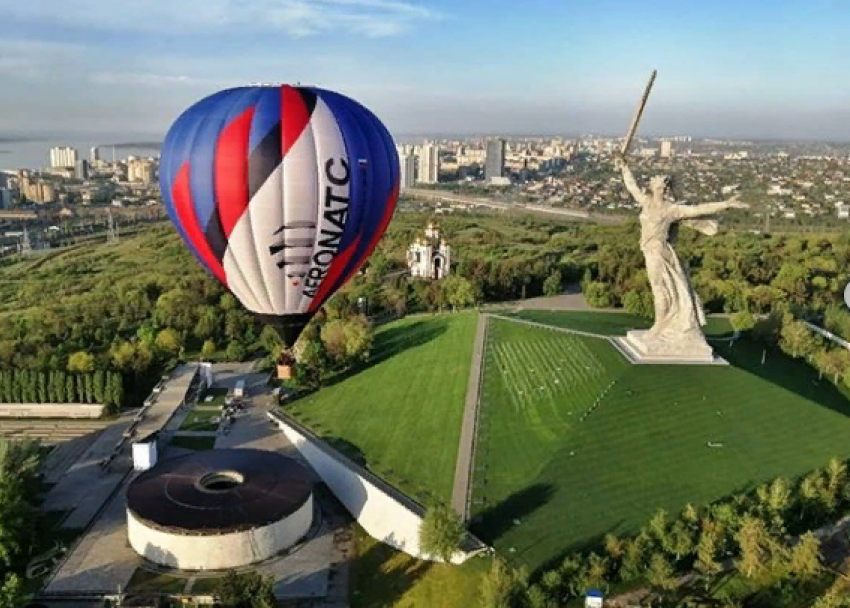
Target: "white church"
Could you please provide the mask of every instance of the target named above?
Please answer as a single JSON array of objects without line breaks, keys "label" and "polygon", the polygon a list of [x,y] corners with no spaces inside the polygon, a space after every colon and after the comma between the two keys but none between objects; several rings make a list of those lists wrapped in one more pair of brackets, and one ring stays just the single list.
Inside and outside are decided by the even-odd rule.
[{"label": "white church", "polygon": [[418,237],[410,247],[407,256],[408,266],[413,277],[433,279],[441,279],[449,274],[451,260],[450,255],[451,249],[443,240],[439,229],[430,222],[425,231],[425,239]]}]

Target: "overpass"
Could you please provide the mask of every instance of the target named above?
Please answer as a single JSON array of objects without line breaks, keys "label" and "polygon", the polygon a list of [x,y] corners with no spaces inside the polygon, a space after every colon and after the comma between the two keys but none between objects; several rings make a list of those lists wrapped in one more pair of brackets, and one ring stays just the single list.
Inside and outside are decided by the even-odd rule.
[{"label": "overpass", "polygon": [[446,191],[425,189],[407,188],[402,192],[407,196],[451,204],[458,204],[476,206],[481,206],[504,211],[517,211],[570,219],[579,219],[601,223],[622,223],[626,219],[622,216],[597,215],[587,211],[552,207],[542,205],[502,203],[485,198],[461,195]]}]

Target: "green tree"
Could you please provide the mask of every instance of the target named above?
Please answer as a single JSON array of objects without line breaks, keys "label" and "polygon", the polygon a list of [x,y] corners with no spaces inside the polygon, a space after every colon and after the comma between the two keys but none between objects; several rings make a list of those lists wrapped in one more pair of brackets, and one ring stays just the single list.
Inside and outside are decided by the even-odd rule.
[{"label": "green tree", "polygon": [[816,536],[811,532],[807,532],[801,536],[797,543],[793,548],[791,552],[790,563],[790,573],[799,580],[806,582],[815,579],[820,573],[822,569],[820,562],[820,542]]},{"label": "green tree", "polygon": [[227,346],[225,354],[228,360],[233,361],[242,361],[246,355],[246,351],[242,343],[236,340],[232,340]]},{"label": "green tree", "polygon": [[93,392],[94,402],[100,404],[104,404],[105,375],[104,370],[99,370],[94,373],[93,380]]},{"label": "green tree", "polygon": [[26,595],[23,583],[19,576],[13,572],[6,572],[0,588],[0,608],[19,608],[25,604]]},{"label": "green tree", "polygon": [[466,534],[463,524],[455,512],[449,507],[442,505],[437,505],[427,509],[419,528],[419,534],[420,546],[426,553],[437,556],[446,562],[450,562],[453,555],[459,550]]},{"label": "green tree", "polygon": [[635,290],[627,291],[623,299],[623,306],[625,311],[631,314],[645,318],[652,318],[654,314],[651,294]]},{"label": "green tree", "polygon": [[172,328],[182,332],[192,331],[197,322],[197,312],[202,302],[201,294],[193,290],[178,288],[162,294],[157,300],[154,310],[153,319],[158,326],[165,328]]},{"label": "green tree", "polygon": [[161,352],[169,356],[177,356],[183,346],[183,342],[178,332],[171,328],[167,328],[160,331],[157,335],[155,344],[157,349]]},{"label": "green tree", "polygon": [[84,375],[80,373],[75,374],[76,393],[77,399],[79,403],[85,403],[85,384]]},{"label": "green tree", "polygon": [[76,388],[75,379],[74,375],[67,375],[65,382],[66,382],[65,389],[66,403],[73,403],[77,402],[76,393]]},{"label": "green tree", "polygon": [[273,608],[278,605],[274,595],[274,577],[265,577],[256,571],[248,571],[240,574],[230,571],[216,586],[215,593],[222,608]]},{"label": "green tree", "polygon": [[546,296],[556,296],[560,294],[562,290],[562,276],[560,270],[554,270],[546,279],[543,284],[543,294]]},{"label": "green tree", "polygon": [[69,357],[68,358],[68,371],[77,373],[92,372],[94,371],[94,355],[83,350],[76,352]]},{"label": "green tree", "polygon": [[733,329],[737,331],[747,331],[753,329],[756,323],[755,318],[748,310],[743,310],[734,314],[730,320]]},{"label": "green tree", "polygon": [[666,557],[661,553],[652,553],[646,574],[647,580],[655,591],[669,591],[675,589],[677,584],[672,567]]},{"label": "green tree", "polygon": [[125,371],[132,371],[136,354],[136,350],[133,344],[129,342],[123,341],[112,346],[111,355],[114,365],[119,369]]},{"label": "green tree", "polygon": [[38,403],[44,403],[48,402],[48,382],[48,378],[47,373],[43,371],[38,371]]},{"label": "green tree", "polygon": [[694,548],[693,538],[682,521],[676,521],[671,528],[667,536],[667,543],[664,548],[669,553],[674,555],[677,562],[684,556],[690,555]]},{"label": "green tree", "polygon": [[501,557],[495,557],[492,562],[491,569],[484,575],[481,586],[481,608],[514,608],[521,585],[518,575],[506,563]]},{"label": "green tree", "polygon": [[365,316],[359,315],[348,319],[343,328],[345,344],[345,354],[348,362],[364,359],[371,349],[373,342],[373,335],[369,321]]},{"label": "green tree", "polygon": [[84,385],[85,401],[90,404],[94,402],[94,398],[93,381],[94,373],[85,373],[84,376]]},{"label": "green tree", "polygon": [[791,321],[788,323],[783,324],[780,334],[780,345],[784,352],[790,354],[794,357],[807,357],[814,352],[816,343],[811,331],[800,321]]},{"label": "green tree", "polygon": [[476,302],[476,294],[472,283],[465,278],[453,273],[443,280],[442,290],[446,299],[454,311],[473,306]]},{"label": "green tree", "polygon": [[259,337],[259,341],[264,350],[270,354],[278,352],[283,345],[283,341],[277,331],[269,325],[266,325],[261,332]]},{"label": "green tree", "polygon": [[596,281],[592,281],[583,286],[583,294],[588,305],[592,308],[607,308],[613,305],[612,295],[608,285],[602,282]]},{"label": "green tree", "polygon": [[721,565],[717,562],[719,534],[717,526],[710,522],[705,522],[701,531],[697,547],[697,559],[695,565],[695,569],[702,575],[707,590],[715,578],[721,571]]},{"label": "green tree", "polygon": [[211,339],[207,339],[203,344],[201,351],[201,356],[206,359],[209,359],[215,355],[217,349],[215,343]]},{"label": "green tree", "polygon": [[633,539],[625,541],[622,562],[620,570],[620,577],[623,582],[630,582],[639,579],[643,574],[645,560],[649,542],[647,535],[642,533]]},{"label": "green tree", "polygon": [[193,334],[198,338],[202,340],[215,338],[219,328],[220,313],[215,307],[209,306],[203,306],[200,310],[197,322],[193,330]]}]

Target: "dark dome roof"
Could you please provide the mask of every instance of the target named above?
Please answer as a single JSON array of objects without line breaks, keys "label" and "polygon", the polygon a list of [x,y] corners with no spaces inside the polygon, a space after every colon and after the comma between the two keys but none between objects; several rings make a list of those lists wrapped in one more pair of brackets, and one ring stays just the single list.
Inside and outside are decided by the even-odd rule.
[{"label": "dark dome roof", "polygon": [[264,526],[280,520],[298,510],[310,497],[312,484],[308,471],[294,459],[274,452],[249,449],[214,449],[162,461],[133,480],[127,491],[127,507],[136,517],[153,527],[176,533],[201,535],[231,532]]}]

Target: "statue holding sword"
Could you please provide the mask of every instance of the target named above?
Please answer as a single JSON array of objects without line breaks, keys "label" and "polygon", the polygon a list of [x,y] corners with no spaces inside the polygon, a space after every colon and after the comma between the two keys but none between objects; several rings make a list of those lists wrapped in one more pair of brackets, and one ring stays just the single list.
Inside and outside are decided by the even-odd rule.
[{"label": "statue holding sword", "polygon": [[653,71],[621,150],[615,154],[615,166],[622,174],[625,187],[640,206],[640,247],[645,259],[647,271],[653,297],[655,318],[652,328],[647,331],[630,331],[627,340],[644,357],[695,359],[710,360],[713,356],[700,328],[706,323],[702,305],[681,262],[672,247],[680,223],[711,236],[717,233],[716,213],[733,208],[748,209],[749,205],[733,197],[725,201],[693,205],[678,204],[669,199],[671,182],[668,176],[658,175],[651,178],[648,191],[639,186],[627,164],[626,156],[656,75]]}]

